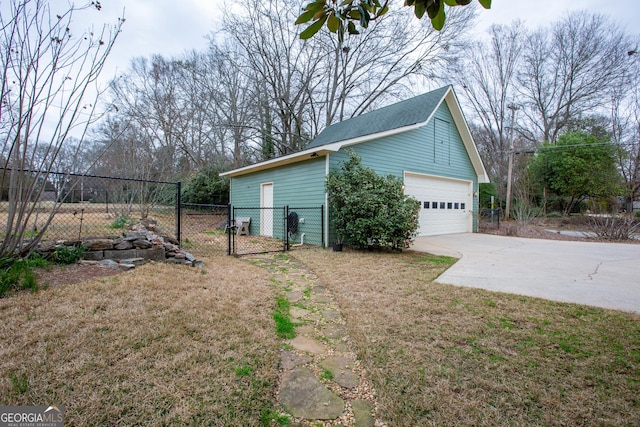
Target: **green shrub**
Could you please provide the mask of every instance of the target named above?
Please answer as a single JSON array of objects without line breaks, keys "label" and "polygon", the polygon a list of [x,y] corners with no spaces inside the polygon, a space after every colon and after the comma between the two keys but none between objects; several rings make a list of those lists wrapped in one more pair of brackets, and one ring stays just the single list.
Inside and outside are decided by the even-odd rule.
[{"label": "green shrub", "polygon": [[494,197],[494,203],[496,207],[500,207],[497,198],[497,191],[494,183],[479,183],[479,202],[481,208],[491,208],[491,197]]},{"label": "green shrub", "polygon": [[25,290],[38,291],[40,286],[37,283],[36,277],[32,270],[37,267],[44,268],[49,267],[52,262],[58,264],[71,264],[76,262],[81,259],[84,253],[84,247],[80,246],[67,247],[67,246],[56,247],[46,259],[35,252],[31,254],[26,258],[21,258],[7,257],[0,259],[0,298],[13,291]]},{"label": "green shrub", "polygon": [[182,193],[182,202],[194,204],[227,204],[229,200],[229,196],[230,182],[228,177],[220,177],[221,168],[214,165],[210,165],[201,168],[186,184]]},{"label": "green shrub", "polygon": [[344,240],[350,245],[361,248],[370,246],[397,249],[408,248],[417,232],[420,206],[418,201],[404,194],[402,180],[395,176],[389,175],[385,177],[377,175],[373,169],[361,166],[361,158],[351,149],[348,161],[342,163],[340,170],[332,171],[327,178],[326,187],[335,228],[339,244]]},{"label": "green shrub", "polygon": [[12,291],[27,290],[38,291],[39,287],[36,281],[36,277],[32,270],[35,267],[43,267],[49,264],[37,254],[33,254],[27,258],[23,259],[4,258],[0,260],[0,297],[4,297],[8,293]]},{"label": "green shrub", "polygon": [[129,222],[128,218],[124,215],[121,215],[121,216],[114,220],[114,221],[110,226],[110,228],[115,229],[122,229],[126,227]]},{"label": "green shrub", "polygon": [[82,259],[85,250],[83,246],[60,246],[55,248],[54,252],[51,253],[49,259],[53,262],[57,264],[73,264]]}]

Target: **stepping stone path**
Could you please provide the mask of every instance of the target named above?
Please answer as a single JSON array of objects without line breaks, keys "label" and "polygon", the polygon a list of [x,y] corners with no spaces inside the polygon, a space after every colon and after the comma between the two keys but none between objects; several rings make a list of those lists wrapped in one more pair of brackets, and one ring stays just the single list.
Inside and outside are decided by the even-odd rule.
[{"label": "stepping stone path", "polygon": [[332,295],[307,267],[287,254],[259,255],[248,259],[251,263],[267,269],[272,275],[272,281],[278,285],[277,291],[287,297],[291,303],[290,312],[292,320],[297,323],[295,339],[283,341],[280,364],[280,381],[278,389],[278,403],[280,409],[291,417],[291,427],[341,426],[346,427],[385,427],[384,423],[376,416],[376,405],[375,392],[354,352],[345,322]]}]

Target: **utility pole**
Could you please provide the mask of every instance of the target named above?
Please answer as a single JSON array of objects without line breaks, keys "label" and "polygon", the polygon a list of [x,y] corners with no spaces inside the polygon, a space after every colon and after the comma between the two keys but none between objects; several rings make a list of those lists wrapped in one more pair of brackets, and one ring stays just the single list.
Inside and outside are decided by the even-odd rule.
[{"label": "utility pole", "polygon": [[508,221],[510,217],[511,202],[512,184],[513,165],[514,159],[514,144],[513,137],[515,118],[515,112],[521,108],[517,105],[512,103],[506,107],[511,110],[511,119],[510,140],[510,144],[508,164],[507,190],[506,199],[506,204],[505,221]]}]

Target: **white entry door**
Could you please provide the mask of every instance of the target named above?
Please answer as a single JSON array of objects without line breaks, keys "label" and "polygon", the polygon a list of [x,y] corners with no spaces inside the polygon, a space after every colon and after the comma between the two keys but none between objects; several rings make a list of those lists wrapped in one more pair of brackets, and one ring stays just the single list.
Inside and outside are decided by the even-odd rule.
[{"label": "white entry door", "polygon": [[405,194],[412,196],[420,202],[419,226],[418,235],[423,236],[470,232],[472,231],[472,213],[473,209],[472,182],[462,180],[443,178],[433,176],[405,173]]},{"label": "white entry door", "polygon": [[261,235],[266,236],[273,237],[273,216],[274,212],[273,207],[273,183],[266,183],[261,185],[261,208],[260,223]]}]

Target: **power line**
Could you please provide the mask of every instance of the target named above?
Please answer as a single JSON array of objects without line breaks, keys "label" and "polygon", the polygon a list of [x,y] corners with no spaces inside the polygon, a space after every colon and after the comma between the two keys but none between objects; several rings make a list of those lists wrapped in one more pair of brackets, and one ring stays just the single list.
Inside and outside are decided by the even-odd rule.
[{"label": "power line", "polygon": [[514,154],[534,154],[538,153],[543,150],[560,149],[565,149],[577,147],[594,147],[594,148],[603,146],[620,147],[629,147],[640,146],[640,143],[612,143],[599,143],[579,144],[557,145],[547,145],[538,147],[537,149],[513,150]]}]

